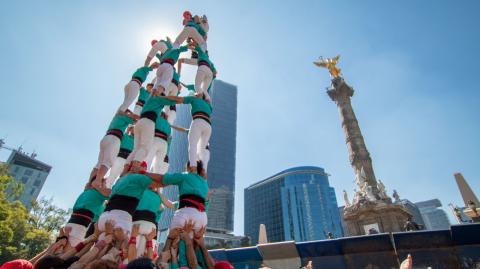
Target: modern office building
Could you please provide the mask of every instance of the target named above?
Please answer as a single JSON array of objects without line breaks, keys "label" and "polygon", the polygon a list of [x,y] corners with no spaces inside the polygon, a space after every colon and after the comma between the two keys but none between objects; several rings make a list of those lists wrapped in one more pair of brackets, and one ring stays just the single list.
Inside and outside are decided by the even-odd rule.
[{"label": "modern office building", "polygon": [[7,165],[9,166],[9,172],[19,183],[23,184],[23,189],[21,194],[17,199],[29,210],[31,207],[31,202],[37,198],[51,170],[52,167],[36,159],[34,154],[28,155],[19,150],[13,150],[7,161]]},{"label": "modern office building", "polygon": [[[218,242],[222,237],[230,242],[238,238],[228,234],[233,231],[235,176],[237,104],[237,87],[228,83],[216,79],[211,91],[213,107],[212,120],[212,135],[210,139],[210,160],[208,166],[208,181],[209,187],[213,192],[209,206],[206,242]],[[169,172],[183,172],[188,158],[188,141],[187,134],[174,131],[171,146],[169,158],[170,165]],[[177,117],[174,125],[189,128],[191,121],[190,107],[185,105],[177,105]],[[174,213],[167,210],[162,217],[159,227],[161,232],[159,239],[160,243],[165,240],[167,231]],[[178,200],[178,191],[176,187],[168,187],[163,190],[170,200]],[[240,241],[231,244],[240,244]],[[212,240],[208,240],[211,235]]]},{"label": "modern office building", "polygon": [[409,200],[407,199],[401,199],[401,200],[396,203],[398,203],[403,205],[408,211],[412,216],[412,220],[423,227],[426,228],[423,220],[422,215],[417,205]]},{"label": "modern office building", "polygon": [[441,202],[437,199],[433,199],[429,200],[415,203],[419,210],[422,216],[426,229],[429,230],[450,229],[450,222],[446,213],[441,207],[442,206]]},{"label": "modern office building", "polygon": [[334,188],[329,185],[328,175],[323,168],[311,166],[305,166],[288,169],[252,185],[246,188],[244,192],[244,222],[245,235],[250,237],[252,244],[257,244],[260,224],[265,224],[269,242],[276,242],[290,240],[294,240],[298,242],[325,239],[330,231],[334,237],[343,237],[343,231]]}]

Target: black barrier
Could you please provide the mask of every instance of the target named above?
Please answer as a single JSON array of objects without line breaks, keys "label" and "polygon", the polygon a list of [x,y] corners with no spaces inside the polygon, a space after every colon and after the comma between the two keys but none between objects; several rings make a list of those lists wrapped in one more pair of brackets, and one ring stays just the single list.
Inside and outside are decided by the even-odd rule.
[{"label": "black barrier", "polygon": [[380,269],[393,268],[398,268],[399,266],[398,260],[395,254],[393,245],[392,244],[390,234],[377,234],[375,235],[359,236],[339,239],[345,262],[347,268],[351,269],[364,268],[369,268],[373,269],[376,268]]},{"label": "black barrier", "polygon": [[[367,268],[372,269],[399,269],[399,263],[411,253],[413,260],[413,268],[452,269],[480,269],[480,224],[453,225],[450,230],[424,231],[407,232],[351,237],[329,240],[303,242],[295,244],[296,249],[289,253],[285,253],[284,245],[289,245],[293,242],[277,243],[264,245],[260,247],[268,250],[268,257],[262,257],[262,251],[257,247],[244,248],[229,250],[216,250],[209,252],[218,260],[228,260],[238,269],[257,269],[263,259],[269,258],[270,262],[287,258],[292,260],[297,254],[302,266],[312,260],[314,268],[363,269]],[[276,247],[279,255],[274,256]],[[280,267],[274,269],[288,268]]]},{"label": "black barrier", "polygon": [[314,268],[331,268],[342,269],[347,268],[344,259],[342,250],[339,241],[335,239],[335,240],[314,241],[297,243],[296,246],[301,259],[302,266],[311,261]]},{"label": "black barrier", "polygon": [[466,225],[455,225],[451,227],[452,240],[456,254],[457,254],[457,258],[462,269],[480,268],[480,224],[468,224]]},{"label": "black barrier", "polygon": [[439,230],[435,231],[423,231],[399,233],[392,234],[393,236],[397,254],[401,260],[405,259],[409,253],[414,257],[413,262],[414,267],[424,268],[453,269],[461,268],[453,247],[453,243],[451,239],[451,234],[450,230]]}]

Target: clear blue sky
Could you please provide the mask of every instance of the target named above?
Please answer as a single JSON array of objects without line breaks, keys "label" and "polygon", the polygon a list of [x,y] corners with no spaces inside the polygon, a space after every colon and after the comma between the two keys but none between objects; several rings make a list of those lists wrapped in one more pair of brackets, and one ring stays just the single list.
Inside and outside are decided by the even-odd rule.
[{"label": "clear blue sky", "polygon": [[[210,20],[209,51],[219,71],[219,79],[238,85],[239,90],[238,115],[235,228],[237,234],[243,233],[243,189],[253,183],[292,166],[313,165],[324,167],[331,175],[330,182],[336,189],[339,204],[344,204],[340,193],[345,188],[352,197],[354,175],[350,165],[336,106],[325,93],[325,87],[330,86],[328,73],[313,66],[312,62],[319,56],[343,55],[340,66],[347,81],[356,91],[352,101],[379,179],[383,180],[389,192],[396,188],[401,197],[416,201],[438,197],[445,206],[450,202],[461,204],[461,198],[454,181],[453,172],[462,172],[474,190],[480,193],[479,123],[480,115],[479,68],[480,18],[478,1],[413,1],[107,1],[10,1],[3,3],[0,13],[0,79],[1,83],[0,134],[12,146],[23,144],[25,151],[38,151],[38,158],[52,165],[53,169],[40,195],[54,196],[55,203],[63,207],[71,207],[97,158],[99,143],[113,114],[123,97],[123,88],[134,70],[143,64],[151,39],[169,35],[173,37],[181,31],[181,13],[187,9],[197,14],[207,14]],[[192,69],[183,80],[192,81]],[[8,152],[0,151],[1,158],[6,158]]]}]

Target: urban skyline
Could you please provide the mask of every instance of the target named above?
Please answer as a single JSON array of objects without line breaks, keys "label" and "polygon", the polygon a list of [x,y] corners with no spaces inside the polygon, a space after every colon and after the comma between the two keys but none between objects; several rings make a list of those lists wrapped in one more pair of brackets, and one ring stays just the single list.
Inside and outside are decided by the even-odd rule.
[{"label": "urban skyline", "polygon": [[[242,190],[256,180],[288,167],[303,165],[321,165],[329,168],[331,184],[337,189],[337,200],[341,201],[341,190],[346,189],[351,196],[354,176],[350,168],[337,112],[323,91],[329,84],[328,75],[312,66],[311,62],[320,55],[329,56],[341,54],[343,61],[340,65],[345,77],[356,90],[355,109],[373,160],[376,174],[385,184],[390,195],[395,188],[401,197],[414,201],[422,201],[426,189],[443,203],[464,204],[455,189],[453,172],[461,172],[470,179],[473,190],[480,189],[477,149],[480,145],[477,138],[480,95],[471,79],[477,74],[475,64],[480,56],[474,45],[478,43],[478,29],[470,27],[476,23],[475,11],[479,4],[472,1],[453,7],[444,3],[435,3],[433,13],[431,4],[409,1],[402,3],[348,3],[310,1],[300,5],[296,2],[276,3],[265,1],[252,10],[247,3],[189,3],[188,7],[195,13],[207,13],[212,23],[209,47],[219,72],[219,78],[239,86],[236,206],[236,212],[241,212],[243,203]],[[6,137],[9,144],[23,145],[28,152],[37,149],[41,159],[54,167],[40,196],[55,196],[55,203],[65,208],[70,207],[86,181],[91,167],[95,164],[100,140],[123,93],[123,87],[145,56],[152,38],[177,33],[181,26],[179,15],[185,8],[185,4],[173,3],[166,9],[157,4],[132,6],[124,3],[103,2],[95,4],[95,12],[91,3],[80,2],[51,5],[32,1],[27,11],[21,3],[9,2],[1,19],[0,30],[5,39],[0,50],[3,59],[1,77],[4,82],[4,102],[0,109],[1,137]],[[301,48],[294,53],[286,53],[285,49],[271,44],[272,37],[292,32],[291,42]],[[242,235],[243,217],[237,213],[234,232]],[[412,33],[418,33],[420,24],[423,29],[416,42],[411,42]],[[182,78],[182,82],[191,82],[194,78],[187,72]],[[378,15],[366,18],[363,13],[373,11]],[[71,189],[68,195],[58,190]],[[16,14],[23,14],[24,19],[18,20]],[[337,17],[338,10],[343,10],[342,17]],[[35,50],[26,46],[34,42]]]}]

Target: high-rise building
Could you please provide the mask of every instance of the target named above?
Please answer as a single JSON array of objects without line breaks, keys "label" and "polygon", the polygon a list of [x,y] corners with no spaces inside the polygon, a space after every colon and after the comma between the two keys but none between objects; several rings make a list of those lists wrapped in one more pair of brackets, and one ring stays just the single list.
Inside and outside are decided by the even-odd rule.
[{"label": "high-rise building", "polygon": [[[206,242],[218,243],[219,239],[231,240],[236,239],[227,233],[233,232],[234,202],[235,175],[236,137],[237,105],[237,87],[233,85],[216,79],[210,93],[213,105],[212,120],[212,134],[210,140],[210,160],[208,166],[208,181],[209,187],[213,192],[209,204]],[[188,160],[188,141],[187,134],[174,131],[173,134],[169,159],[170,164],[169,171],[171,173],[184,171],[185,165]],[[177,105],[177,117],[174,125],[189,128],[191,121],[190,107],[185,105]],[[162,217],[159,227],[161,233],[159,238],[161,242],[165,240],[167,231],[174,213],[167,210]],[[172,186],[164,189],[164,192],[169,199],[174,200],[178,200],[178,189]]]},{"label": "high-rise building", "polygon": [[329,185],[328,175],[323,168],[306,166],[288,169],[247,187],[244,192],[244,221],[245,235],[250,237],[253,244],[257,244],[260,224],[265,224],[269,242],[276,242],[290,240],[294,240],[298,242],[325,239],[330,232],[335,237],[343,237],[343,231],[334,188]]},{"label": "high-rise building", "polygon": [[417,205],[409,200],[407,199],[402,199],[399,201],[395,203],[397,203],[402,204],[408,211],[412,216],[412,220],[418,224],[424,227],[425,227],[425,224],[423,220],[422,215]]},{"label": "high-rise building", "polygon": [[446,213],[443,209],[440,208],[442,205],[439,199],[432,199],[430,200],[414,203],[418,208],[420,212],[426,228],[427,230],[431,230],[450,229],[450,222]]},{"label": "high-rise building", "polygon": [[31,207],[31,202],[37,198],[51,170],[52,167],[36,159],[34,154],[28,155],[18,150],[13,150],[7,161],[7,165],[9,166],[9,172],[19,183],[23,184],[23,190],[18,199],[29,210]]}]

